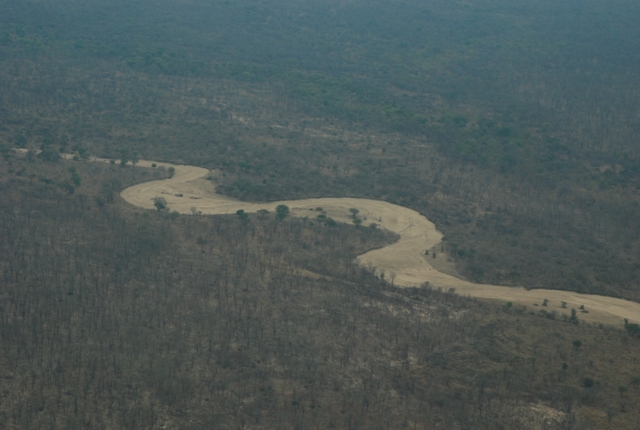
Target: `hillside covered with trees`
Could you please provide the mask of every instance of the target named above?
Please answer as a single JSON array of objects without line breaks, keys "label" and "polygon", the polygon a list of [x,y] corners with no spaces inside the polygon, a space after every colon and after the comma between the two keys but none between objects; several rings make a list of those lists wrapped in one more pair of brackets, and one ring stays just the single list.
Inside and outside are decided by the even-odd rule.
[{"label": "hillside covered with trees", "polygon": [[554,311],[473,300],[430,288],[395,288],[352,262],[355,255],[395,240],[381,230],[340,224],[330,225],[272,214],[215,216],[176,215],[164,210],[146,211],[129,207],[111,190],[162,175],[156,170],[71,160],[52,161],[15,155],[0,165],[0,251],[4,257],[0,262],[0,420],[6,429],[79,428],[451,428],[504,429],[633,428],[640,417],[635,407],[640,393],[638,332],[585,324],[578,319],[560,318]]},{"label": "hillside covered with trees", "polygon": [[448,239],[448,251],[463,276],[476,281],[573,290],[638,299],[639,207],[638,87],[637,2],[507,2],[492,0],[471,2],[429,1],[326,2],[190,1],[85,2],[72,0],[41,2],[3,0],[0,21],[0,103],[3,145],[83,149],[102,156],[136,155],[191,163],[226,171],[222,192],[242,199],[263,200],[309,196],[346,195],[380,198],[417,209],[436,222]]},{"label": "hillside covered with trees", "polygon": [[[393,240],[382,232],[339,225],[332,229],[294,219],[180,216],[129,208],[117,195],[125,186],[165,175],[158,170],[87,163],[90,156],[188,163],[220,171],[218,192],[247,202],[331,196],[369,197],[399,204],[423,213],[445,234],[435,263],[475,282],[568,290],[640,300],[640,50],[640,3],[631,0],[551,1],[459,0],[337,1],[0,0],[0,331],[0,423],[13,428],[469,428],[616,428],[637,427],[637,331],[572,324],[538,309],[517,309],[425,289],[398,289],[351,264],[355,255]],[[77,154],[77,161],[59,160],[61,151]]]}]

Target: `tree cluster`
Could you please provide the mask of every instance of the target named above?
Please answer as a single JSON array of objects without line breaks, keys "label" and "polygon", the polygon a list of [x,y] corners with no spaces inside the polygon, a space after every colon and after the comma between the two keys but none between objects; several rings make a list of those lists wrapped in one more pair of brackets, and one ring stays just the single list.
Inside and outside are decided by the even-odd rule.
[{"label": "tree cluster", "polygon": [[[305,219],[277,219],[272,215],[205,217],[196,212],[173,219],[154,211],[131,210],[123,204],[96,205],[91,198],[101,187],[83,182],[84,193],[67,194],[54,184],[36,185],[6,172],[0,185],[0,280],[3,289],[0,298],[0,417],[6,428],[239,428],[469,428],[579,428],[589,422],[600,427],[631,428],[640,417],[632,406],[638,397],[637,362],[640,345],[624,331],[563,323],[515,306],[507,309],[428,288],[399,290],[352,262],[354,256],[391,239],[383,231],[343,225],[331,227]],[[136,169],[102,166],[113,179]],[[68,174],[67,162],[46,167],[53,173]]]}]

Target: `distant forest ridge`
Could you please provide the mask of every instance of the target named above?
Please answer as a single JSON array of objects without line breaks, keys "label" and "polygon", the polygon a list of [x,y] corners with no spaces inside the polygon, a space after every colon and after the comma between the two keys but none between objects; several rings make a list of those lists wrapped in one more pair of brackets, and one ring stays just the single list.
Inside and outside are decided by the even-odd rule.
[{"label": "distant forest ridge", "polygon": [[572,290],[640,300],[640,144],[640,69],[639,32],[640,5],[635,1],[332,1],[47,1],[0,1],[0,150],[15,146],[93,154],[105,157],[138,157],[191,164],[224,171],[217,191],[242,200],[269,201],[310,197],[351,196],[384,200],[424,212],[446,236],[446,251],[463,276],[477,282]]},{"label": "distant forest ridge", "polygon": [[[455,124],[475,123],[480,112],[503,125],[501,132],[526,139],[536,137],[577,157],[612,156],[617,163],[640,157],[638,145],[628,145],[640,122],[637,109],[640,54],[638,48],[640,5],[634,1],[474,1],[342,1],[330,2],[302,1],[113,1],[19,1],[1,0],[0,39],[4,56],[9,49],[36,56],[67,55],[74,59],[100,58],[120,61],[126,66],[152,73],[222,77],[245,81],[265,81],[285,85],[289,93],[321,111],[398,130],[422,133],[433,131],[434,116],[426,112],[437,108],[445,118],[449,113]],[[469,142],[444,149],[479,164],[500,161],[488,160],[481,140],[467,135]],[[518,148],[494,149],[502,163],[528,164]]]}]

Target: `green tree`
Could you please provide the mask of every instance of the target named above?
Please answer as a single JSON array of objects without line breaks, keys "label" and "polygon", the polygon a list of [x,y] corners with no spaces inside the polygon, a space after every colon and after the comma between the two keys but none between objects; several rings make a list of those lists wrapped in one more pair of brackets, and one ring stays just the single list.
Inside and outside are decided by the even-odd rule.
[{"label": "green tree", "polygon": [[575,324],[578,324],[577,312],[576,309],[571,309],[571,315],[569,319],[569,321]]},{"label": "green tree", "polygon": [[281,221],[285,219],[288,215],[290,211],[288,206],[284,205],[278,205],[276,208],[276,218]]},{"label": "green tree", "polygon": [[582,342],[579,340],[575,340],[574,342],[573,340],[573,345],[576,350],[579,350],[582,345]]},{"label": "green tree", "polygon": [[167,200],[162,197],[154,197],[153,199],[154,205],[158,211],[161,211],[167,209]]},{"label": "green tree", "polygon": [[358,213],[360,212],[359,209],[354,208],[350,208],[349,211],[350,212],[351,212],[353,220],[354,219],[356,219]]},{"label": "green tree", "polygon": [[78,147],[77,149],[80,159],[85,160],[86,160],[89,158],[89,154],[87,150],[87,148],[82,147]]},{"label": "green tree", "polygon": [[627,323],[629,322],[625,323],[625,328],[630,335],[640,338],[640,325],[633,323]]},{"label": "green tree", "polygon": [[27,139],[24,135],[20,134],[16,136],[15,141],[16,146],[23,148],[25,147],[27,143]]},{"label": "green tree", "polygon": [[39,153],[38,153],[37,157],[45,161],[50,162],[57,162],[60,158],[60,154],[56,151],[50,148],[46,148]]},{"label": "green tree", "polygon": [[81,184],[81,179],[77,172],[72,172],[71,178],[75,186],[75,187],[79,187]]},{"label": "green tree", "polygon": [[240,209],[236,211],[236,214],[240,220],[244,223],[248,222],[249,218],[248,214],[242,209]]}]

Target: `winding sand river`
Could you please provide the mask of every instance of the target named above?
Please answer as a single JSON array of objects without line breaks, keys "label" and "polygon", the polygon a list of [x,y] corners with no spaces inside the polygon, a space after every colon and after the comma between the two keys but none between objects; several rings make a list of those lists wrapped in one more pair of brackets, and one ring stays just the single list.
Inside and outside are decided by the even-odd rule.
[{"label": "winding sand river", "polygon": [[[479,298],[509,301],[527,306],[531,309],[555,310],[562,314],[568,314],[572,308],[579,309],[582,305],[587,312],[578,311],[578,317],[585,321],[621,325],[625,318],[632,322],[640,323],[640,304],[625,300],[602,296],[575,293],[566,291],[537,289],[529,290],[519,287],[509,287],[472,283],[438,271],[429,264],[423,253],[440,242],[443,237],[434,224],[414,210],[381,201],[353,198],[328,198],[308,199],[267,203],[253,203],[241,202],[216,194],[212,183],[205,178],[212,173],[204,168],[156,162],[157,166],[174,167],[175,175],[169,179],[151,181],[130,187],[121,192],[121,197],[131,205],[154,210],[153,197],[164,197],[170,209],[182,213],[191,213],[194,209],[204,214],[231,214],[240,209],[250,212],[266,209],[272,212],[278,204],[286,204],[294,215],[309,215],[309,209],[321,207],[336,221],[351,222],[349,208],[359,208],[359,216],[400,235],[400,240],[392,245],[360,255],[357,259],[358,263],[389,275],[393,274],[395,286],[418,286],[427,281],[434,287],[440,287],[447,290],[453,288],[457,294]],[[152,161],[140,160],[137,165],[144,167],[152,167]],[[546,298],[549,305],[545,308],[537,308]],[[566,308],[562,308],[561,302],[566,302]],[[108,161],[103,158],[95,161]]]}]

